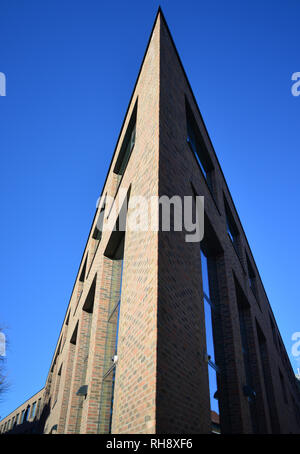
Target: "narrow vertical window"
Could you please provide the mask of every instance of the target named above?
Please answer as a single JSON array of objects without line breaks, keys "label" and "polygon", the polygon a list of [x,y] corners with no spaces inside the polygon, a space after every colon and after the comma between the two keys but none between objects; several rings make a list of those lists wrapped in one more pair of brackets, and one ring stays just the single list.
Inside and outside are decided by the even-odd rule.
[{"label": "narrow vertical window", "polygon": [[210,289],[211,282],[207,257],[201,249],[201,264],[202,274],[203,294],[203,298],[205,318],[206,342],[208,368],[209,388],[211,412],[211,418],[213,431],[220,432],[219,419],[218,385],[219,375],[219,369],[216,363],[215,355],[214,334],[214,320],[217,315],[216,313],[217,309],[212,300]]},{"label": "narrow vertical window", "polygon": [[283,397],[285,404],[288,404],[288,402],[286,390],[284,378],[280,370],[279,369],[279,374],[281,386]]},{"label": "narrow vertical window", "polygon": [[56,404],[58,396],[60,384],[62,369],[62,365],[61,365],[57,375],[57,377],[55,389],[54,399],[54,403],[53,407]]},{"label": "narrow vertical window", "polygon": [[28,404],[27,410],[26,408],[24,420],[27,421],[29,420],[30,416],[30,407]]},{"label": "narrow vertical window", "polygon": [[76,312],[81,296],[83,292],[84,283],[86,275],[87,262],[88,258],[88,254],[87,254],[80,274],[79,277],[77,285],[77,301],[73,315],[74,316]]},{"label": "narrow vertical window", "polygon": [[277,350],[279,351],[278,342],[278,340],[276,334],[275,326],[270,314],[269,313],[269,318],[271,327],[273,340],[274,344],[275,345]]},{"label": "narrow vertical window", "polygon": [[238,312],[239,318],[240,334],[243,358],[243,362],[246,382],[243,387],[243,391],[248,401],[253,432],[256,433],[258,432],[257,420],[256,397],[256,393],[254,389],[252,373],[252,367],[249,348],[249,326],[251,322],[251,318],[250,307],[246,303],[242,295],[241,290],[236,284],[236,289]]},{"label": "narrow vertical window", "polygon": [[118,175],[118,181],[120,181],[125,172],[128,163],[133,149],[135,144],[136,138],[136,130],[137,108],[137,101],[132,113],[121,147],[114,169],[114,173]]},{"label": "narrow vertical window", "polygon": [[79,348],[81,359],[82,357],[82,363],[80,372],[77,373],[81,375],[78,385],[80,384],[79,388],[76,393],[79,397],[76,419],[75,433],[79,433],[81,425],[84,400],[85,401],[88,391],[87,379],[86,381],[88,363],[90,351],[90,343],[92,324],[92,317],[94,305],[95,298],[95,294],[97,279],[97,275],[95,275],[82,309],[81,324],[81,340]]},{"label": "narrow vertical window", "polygon": [[236,252],[239,257],[240,257],[239,238],[239,231],[235,222],[232,214],[228,204],[224,196],[224,203],[226,219],[226,226],[228,235],[230,238]]},{"label": "narrow vertical window", "polygon": [[257,298],[257,287],[256,276],[252,266],[250,262],[250,260],[247,254],[246,253],[247,264],[248,274],[248,278],[249,286],[251,289],[256,298]]},{"label": "narrow vertical window", "polygon": [[24,421],[25,414],[25,410],[26,409],[22,410],[20,423],[21,425]]},{"label": "narrow vertical window", "polygon": [[102,391],[100,409],[99,427],[98,428],[99,433],[111,433],[112,427],[113,412],[114,406],[114,397],[116,370],[119,352],[119,331],[120,311],[122,303],[122,285],[123,277],[124,255],[124,249],[125,237],[124,232],[120,232],[113,242],[112,251],[110,258],[112,258],[110,299],[108,319],[104,363],[105,361],[105,373],[103,379]]},{"label": "narrow vertical window", "polygon": [[102,237],[102,233],[106,203],[104,199],[104,202],[100,210],[96,225],[94,229],[92,237],[93,241],[92,253],[91,262],[92,262],[97,250]]},{"label": "narrow vertical window", "polygon": [[34,419],[36,412],[36,402],[34,402],[32,406],[31,413],[31,419]]},{"label": "narrow vertical window", "polygon": [[119,262],[118,266],[120,269],[118,297],[118,301],[109,319],[109,323],[112,323],[115,327],[115,333],[113,345],[113,354],[112,359],[113,365],[113,369],[111,373],[112,389],[110,405],[109,428],[108,432],[111,433],[112,423],[113,408],[114,396],[115,374],[115,369],[118,357],[119,326],[120,315],[121,295],[122,287],[123,265],[124,241],[124,237],[120,244],[118,248],[116,253],[116,257],[120,257],[118,260]]},{"label": "narrow vertical window", "polygon": [[212,181],[213,166],[210,158],[205,144],[202,136],[198,126],[191,109],[186,99],[186,110],[187,132],[187,141],[191,150],[199,165],[204,177],[212,194],[213,191],[213,179]]},{"label": "narrow vertical window", "polygon": [[264,384],[270,417],[271,425],[272,429],[272,433],[279,433],[280,429],[278,415],[274,390],[272,380],[271,367],[269,361],[269,356],[268,352],[266,339],[256,319],[256,329],[259,347],[260,356],[263,374]]}]

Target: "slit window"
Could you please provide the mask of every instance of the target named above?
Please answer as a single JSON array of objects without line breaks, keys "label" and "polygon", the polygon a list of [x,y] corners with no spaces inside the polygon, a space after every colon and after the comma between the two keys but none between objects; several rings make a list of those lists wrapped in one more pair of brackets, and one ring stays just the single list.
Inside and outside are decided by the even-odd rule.
[{"label": "slit window", "polygon": [[30,416],[30,407],[28,404],[27,410],[26,408],[24,420],[27,421],[29,420]]},{"label": "slit window", "polygon": [[282,391],[284,402],[287,404],[288,403],[286,390],[284,378],[280,370],[279,371],[280,380]]},{"label": "slit window", "polygon": [[257,292],[257,282],[256,275],[252,266],[250,262],[250,260],[247,253],[246,252],[247,265],[248,273],[248,277],[249,285],[253,293],[257,300],[258,295]]},{"label": "slit window", "polygon": [[249,342],[251,334],[251,323],[252,325],[250,307],[238,283],[235,278],[236,295],[239,319],[240,335],[243,358],[243,362],[245,374],[246,383],[244,383],[243,390],[244,394],[247,398],[249,405],[252,427],[254,433],[258,433],[257,418],[256,397],[256,393],[254,389],[252,371],[253,357],[251,361],[249,346]]},{"label": "slit window", "polygon": [[31,413],[31,418],[32,420],[35,416],[36,412],[36,402],[34,402],[32,406]]},{"label": "slit window", "polygon": [[278,350],[278,343],[276,333],[275,326],[272,319],[270,313],[269,315],[270,323],[272,332],[273,340],[273,341],[275,345],[277,350]]},{"label": "slit window", "polygon": [[105,210],[106,206],[105,199],[104,202],[100,210],[96,225],[93,232],[92,238],[94,243],[93,246],[93,254],[92,261],[95,255],[102,237],[102,232],[104,220]]},{"label": "slit window", "polygon": [[70,342],[71,344],[76,345],[77,339],[78,327],[78,323],[79,323],[78,321],[71,337]]},{"label": "slit window", "polygon": [[200,131],[191,109],[186,99],[186,110],[187,132],[187,140],[188,144],[196,159],[199,165],[204,176],[208,186],[211,192],[213,191],[212,174],[213,170],[213,166],[210,159],[207,149]]},{"label": "slit window", "polygon": [[86,271],[87,261],[87,256],[86,256],[84,264],[80,275],[79,280],[80,282],[84,282],[85,278]]},{"label": "slit window", "polygon": [[210,285],[211,280],[209,270],[208,259],[201,248],[201,265],[202,275],[203,297],[205,321],[206,341],[206,347],[208,367],[209,388],[212,419],[212,427],[216,425],[213,421],[219,420],[218,384],[219,374],[219,369],[216,363],[215,355],[214,334],[214,320],[217,315],[217,310],[211,298]]},{"label": "slit window", "polygon": [[224,196],[224,203],[226,219],[226,224],[227,232],[230,238],[236,252],[239,257],[240,257],[239,250],[239,232],[228,204]]},{"label": "slit window", "polygon": [[20,424],[22,424],[24,422],[25,410],[26,409],[22,410]]},{"label": "slit window", "polygon": [[135,144],[136,138],[136,129],[137,107],[137,101],[134,108],[129,122],[119,154],[114,169],[114,173],[120,176],[123,176],[125,172],[128,163],[133,149]]}]

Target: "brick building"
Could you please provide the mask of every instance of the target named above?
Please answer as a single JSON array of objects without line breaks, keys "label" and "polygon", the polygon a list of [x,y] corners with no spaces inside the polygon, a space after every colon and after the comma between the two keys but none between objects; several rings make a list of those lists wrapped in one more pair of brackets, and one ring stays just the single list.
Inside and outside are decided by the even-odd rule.
[{"label": "brick building", "polygon": [[[1,433],[177,433],[300,433],[300,398],[299,389],[239,217],[189,83],[163,15],[160,9],[156,18],[103,188],[101,201],[95,214],[44,388],[0,422]],[[204,239],[200,242],[185,242],[185,231],[103,231],[101,224],[113,215],[117,197],[122,191],[126,194],[123,205],[116,207],[119,214],[132,196],[192,196],[204,196]],[[118,225],[122,217],[118,216],[113,223]]]}]

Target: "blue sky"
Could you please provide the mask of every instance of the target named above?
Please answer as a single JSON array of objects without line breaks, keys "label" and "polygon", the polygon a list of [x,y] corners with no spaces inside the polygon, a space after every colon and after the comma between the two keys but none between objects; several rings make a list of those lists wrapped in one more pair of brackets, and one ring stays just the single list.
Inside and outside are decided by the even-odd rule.
[{"label": "blue sky", "polygon": [[[94,0],[54,0],[50,2],[2,0],[0,20],[0,69],[7,77],[7,97],[0,97],[1,203],[1,291],[0,324],[6,328],[8,338],[7,367],[11,388],[0,408],[0,416],[4,416],[41,388],[44,384],[95,209],[149,36],[158,5],[155,0],[101,2]],[[299,0],[193,1],[165,0],[161,4],[231,191],[294,368],[300,365],[291,355],[292,333],[300,331],[299,302],[299,233],[300,98],[291,95],[292,74],[300,70],[299,47]]]}]

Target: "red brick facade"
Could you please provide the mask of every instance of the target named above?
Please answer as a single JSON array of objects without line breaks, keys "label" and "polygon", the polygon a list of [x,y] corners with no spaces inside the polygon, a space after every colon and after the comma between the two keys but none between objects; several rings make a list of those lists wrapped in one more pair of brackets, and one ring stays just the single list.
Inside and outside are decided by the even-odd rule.
[{"label": "red brick facade", "polygon": [[[219,413],[211,413],[204,305],[200,244],[185,242],[185,232],[125,231],[125,238],[104,230],[98,237],[96,227],[103,205],[99,205],[94,218],[45,386],[38,396],[23,404],[24,408],[41,398],[41,408],[31,423],[10,425],[21,407],[0,422],[0,432],[87,433],[211,433],[213,424],[225,433],[300,433],[300,403],[299,390],[250,249],[227,185],[163,15],[159,10],[155,22],[102,192],[115,198],[123,188],[131,196],[205,196],[205,232],[201,247],[207,258],[209,277],[210,296],[217,308],[213,319],[213,333],[217,373]],[[188,142],[187,114],[194,118],[209,160],[210,185]],[[124,141],[136,117],[136,129],[134,145],[123,177],[115,173]],[[112,216],[114,207],[105,203],[105,217]],[[228,216],[235,232],[234,242],[228,232]],[[116,364],[111,359],[114,355],[117,328],[118,336]]]}]

